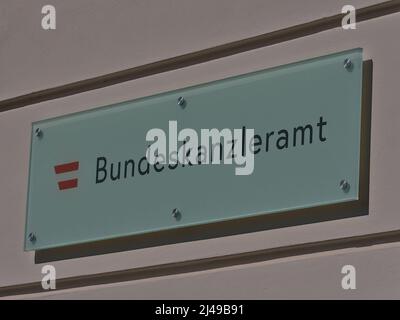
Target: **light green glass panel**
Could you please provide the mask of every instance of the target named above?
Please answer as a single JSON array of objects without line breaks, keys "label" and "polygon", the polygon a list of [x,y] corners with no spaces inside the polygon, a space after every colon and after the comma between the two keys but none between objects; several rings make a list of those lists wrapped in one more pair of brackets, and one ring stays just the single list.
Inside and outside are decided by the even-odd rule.
[{"label": "light green glass panel", "polygon": [[[32,127],[32,136],[25,244],[25,250],[42,249],[117,237],[278,212],[330,204],[358,199],[362,66],[362,49],[356,49],[184,89],[34,123]],[[259,137],[253,175],[235,176],[235,165],[206,165],[182,166],[172,169],[167,166],[159,173],[152,165],[148,174],[140,175],[138,165],[149,143],[145,139],[147,131],[153,128],[163,128],[167,133],[169,120],[177,120],[178,129],[191,128],[196,129],[253,128]],[[107,159],[108,178],[103,183],[96,183],[96,167],[99,156]],[[299,134],[294,146],[294,128],[308,125],[312,128],[312,144],[309,140],[310,129],[306,129],[304,145]],[[55,170],[56,165],[79,162],[78,170],[63,173]],[[111,163],[115,168],[121,162],[121,179],[113,181],[109,177]],[[124,174],[125,160],[134,160],[134,177],[129,170],[126,179]],[[59,184],[71,187],[74,183],[73,179],[77,179],[77,187],[60,190]],[[179,220],[171,215],[174,208],[179,209],[181,215]],[[182,96],[186,102],[184,109],[177,104],[177,99]],[[339,188],[340,180],[346,180],[350,188]],[[288,147],[283,139],[285,133],[282,129],[288,132]],[[345,58],[351,60],[350,68],[344,67]]]}]

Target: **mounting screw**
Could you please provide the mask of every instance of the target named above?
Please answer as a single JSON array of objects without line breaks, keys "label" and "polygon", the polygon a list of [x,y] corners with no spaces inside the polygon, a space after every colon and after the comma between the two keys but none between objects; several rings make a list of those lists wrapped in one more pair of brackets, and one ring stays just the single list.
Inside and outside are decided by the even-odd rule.
[{"label": "mounting screw", "polygon": [[28,236],[29,241],[33,243],[36,241],[36,237],[34,233],[30,233]]},{"label": "mounting screw", "polygon": [[35,131],[36,138],[37,137],[39,138],[42,137],[43,133],[41,129],[40,128],[36,128]]},{"label": "mounting screw", "polygon": [[179,106],[184,107],[186,104],[186,102],[184,98],[183,97],[179,97],[177,101],[177,102]]},{"label": "mounting screw", "polygon": [[352,63],[351,59],[347,58],[344,61],[344,67],[347,71],[351,71],[353,67],[353,63]]},{"label": "mounting screw", "polygon": [[350,188],[350,183],[349,185],[348,181],[344,180],[341,180],[340,183],[340,185],[339,185],[341,189],[345,192],[348,192]]},{"label": "mounting screw", "polygon": [[173,208],[172,215],[176,220],[179,220],[181,216],[181,215],[180,211],[176,208],[174,210]]}]

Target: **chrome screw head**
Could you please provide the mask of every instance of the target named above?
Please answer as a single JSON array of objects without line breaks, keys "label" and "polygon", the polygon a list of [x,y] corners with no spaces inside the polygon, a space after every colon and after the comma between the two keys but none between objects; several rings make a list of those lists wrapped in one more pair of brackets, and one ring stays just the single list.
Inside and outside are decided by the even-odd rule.
[{"label": "chrome screw head", "polygon": [[181,216],[181,215],[180,211],[176,208],[174,210],[173,208],[172,215],[176,220],[179,220]]},{"label": "chrome screw head", "polygon": [[177,102],[179,106],[184,107],[186,103],[185,99],[183,97],[179,97],[177,101]]},{"label": "chrome screw head", "polygon": [[348,181],[344,180],[341,180],[339,185],[341,189],[345,192],[348,192],[350,188],[350,183],[349,185]]},{"label": "chrome screw head", "polygon": [[351,59],[347,58],[344,61],[344,67],[347,71],[351,71],[353,67],[353,63],[352,63]]},{"label": "chrome screw head", "polygon": [[41,129],[40,128],[36,128],[35,131],[35,136],[39,138],[42,137],[43,133]]},{"label": "chrome screw head", "polygon": [[33,243],[36,241],[36,235],[34,233],[30,233],[28,236],[29,241]]}]

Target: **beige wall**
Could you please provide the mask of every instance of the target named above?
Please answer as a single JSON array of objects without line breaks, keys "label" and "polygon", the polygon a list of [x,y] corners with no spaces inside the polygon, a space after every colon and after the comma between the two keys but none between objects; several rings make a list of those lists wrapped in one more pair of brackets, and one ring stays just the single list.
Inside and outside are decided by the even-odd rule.
[{"label": "beige wall", "polygon": [[[83,258],[54,262],[58,278],[72,277],[228,255],[334,239],[400,230],[400,218],[398,205],[400,173],[400,144],[398,134],[400,116],[398,78],[400,73],[398,31],[400,27],[400,13],[359,23],[356,30],[344,31],[340,28],[190,67],[71,96],[0,113],[0,288],[41,281],[41,264],[34,265],[34,254],[23,250],[31,122],[35,121],[235,75],[358,47],[364,48],[365,60],[372,59],[374,64],[372,102],[369,214],[365,216],[190,242],[180,243]],[[104,74],[192,51],[336,14],[347,1],[256,1],[154,1],[83,1],[52,1],[57,10],[57,31],[40,30],[40,8],[49,1],[5,1],[0,3],[0,100]],[[400,297],[399,242],[386,245],[287,258],[193,273],[147,279],[92,288],[72,289],[53,293],[55,298],[183,298],[277,298],[342,297],[369,298]],[[340,265],[355,263],[360,272],[357,291],[350,293],[340,289]],[[358,7],[381,2],[364,0],[351,2]]]},{"label": "beige wall", "polygon": [[[223,268],[134,281],[60,291],[54,294],[47,293],[18,297],[25,299],[39,298],[48,299],[198,299],[202,300],[209,299],[400,299],[400,270],[399,265],[400,243],[387,245],[381,245],[359,249],[355,248],[301,256]],[[342,277],[341,270],[343,265],[352,264],[357,269],[356,284],[356,290],[343,290],[341,286]]]},{"label": "beige wall", "polygon": [[[253,0],[249,1],[239,0],[155,0],[120,0],[116,1],[104,0],[1,0],[0,5],[0,38],[2,46],[0,53],[0,68],[2,75],[0,82],[0,100],[31,92],[124,69],[143,64],[275,30],[338,13],[347,0],[324,1],[312,0]],[[41,28],[41,7],[47,4],[55,5],[58,13],[57,32],[44,32]],[[382,2],[378,0],[352,0],[356,8]]]}]

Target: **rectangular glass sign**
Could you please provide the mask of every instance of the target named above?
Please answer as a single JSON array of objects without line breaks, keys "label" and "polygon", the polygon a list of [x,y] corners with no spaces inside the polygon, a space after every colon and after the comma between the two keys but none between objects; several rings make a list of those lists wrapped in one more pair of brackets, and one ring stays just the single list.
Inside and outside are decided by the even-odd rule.
[{"label": "rectangular glass sign", "polygon": [[362,74],[362,48],[344,52],[162,94],[33,123],[31,149],[25,244],[25,250],[43,249],[149,232],[330,204],[358,199]]}]

